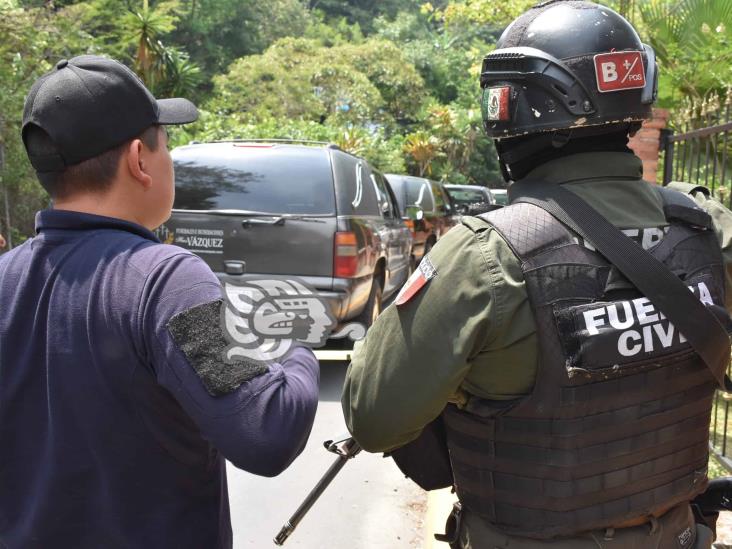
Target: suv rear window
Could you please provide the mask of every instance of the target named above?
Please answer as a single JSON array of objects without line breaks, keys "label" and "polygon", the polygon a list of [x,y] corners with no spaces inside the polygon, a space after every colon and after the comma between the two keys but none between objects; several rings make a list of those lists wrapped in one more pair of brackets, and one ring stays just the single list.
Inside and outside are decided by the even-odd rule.
[{"label": "suv rear window", "polygon": [[400,206],[403,211],[405,206],[417,205],[426,212],[430,212],[434,211],[434,204],[429,180],[415,177],[390,174],[386,176],[395,192]]},{"label": "suv rear window", "polygon": [[461,204],[467,204],[487,202],[487,197],[480,191],[472,189],[454,189],[452,188],[447,191],[456,203]]},{"label": "suv rear window", "polygon": [[188,210],[243,210],[280,214],[335,215],[335,199],[330,159],[326,150],[306,147],[263,146],[253,145],[224,144],[193,146],[174,150],[172,154],[175,167],[176,193],[174,208]]}]

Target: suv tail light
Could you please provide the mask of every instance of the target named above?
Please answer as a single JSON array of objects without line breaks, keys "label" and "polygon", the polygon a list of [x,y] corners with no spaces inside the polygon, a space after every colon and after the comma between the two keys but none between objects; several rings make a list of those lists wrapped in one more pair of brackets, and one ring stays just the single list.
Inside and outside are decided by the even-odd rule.
[{"label": "suv tail light", "polygon": [[358,263],[358,255],[356,235],[352,232],[335,232],[334,269],[334,277],[345,278],[356,276]]}]

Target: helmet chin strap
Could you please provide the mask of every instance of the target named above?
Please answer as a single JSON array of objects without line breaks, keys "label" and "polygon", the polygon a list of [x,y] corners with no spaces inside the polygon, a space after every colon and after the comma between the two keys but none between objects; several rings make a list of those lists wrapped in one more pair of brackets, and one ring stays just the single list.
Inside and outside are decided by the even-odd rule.
[{"label": "helmet chin strap", "polygon": [[632,152],[627,146],[628,135],[633,135],[640,127],[640,121],[627,124],[618,124],[556,130],[525,137],[498,139],[494,142],[498,154],[501,171],[505,181],[516,181],[526,176],[528,172],[548,161],[571,154],[586,152]]}]

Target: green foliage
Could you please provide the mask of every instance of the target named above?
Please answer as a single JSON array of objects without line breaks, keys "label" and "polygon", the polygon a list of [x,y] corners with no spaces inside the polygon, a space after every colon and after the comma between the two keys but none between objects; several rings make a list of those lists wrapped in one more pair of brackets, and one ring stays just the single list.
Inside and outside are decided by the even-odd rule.
[{"label": "green foliage", "polygon": [[300,119],[283,119],[270,117],[254,122],[234,121],[203,109],[200,119],[196,124],[176,129],[171,132],[171,146],[181,146],[195,139],[202,142],[229,139],[281,139],[326,142],[336,144],[344,150],[363,157],[385,172],[405,172],[405,163],[401,151],[403,138],[399,135],[387,136],[383,130],[377,129],[368,130],[362,127],[345,127],[338,124],[321,123]]},{"label": "green foliage", "polygon": [[170,35],[171,42],[185,47],[189,53],[193,62],[202,67],[206,82],[214,75],[222,72],[236,59],[249,54],[260,53],[275,41],[286,36],[301,36],[311,22],[311,16],[300,0],[270,0],[263,2],[256,0],[181,0],[180,18],[177,27]]},{"label": "green foliage", "polygon": [[648,38],[658,57],[661,77],[659,89],[661,106],[676,107],[685,99],[701,100],[713,93],[721,93],[732,84],[732,75],[729,69],[732,58],[732,0],[651,0],[638,6],[645,26],[651,31]]},{"label": "green foliage", "polygon": [[320,11],[329,21],[345,19],[352,24],[358,24],[360,28],[370,32],[374,30],[374,19],[380,16],[391,18],[395,17],[399,12],[417,10],[421,4],[421,0],[309,0],[309,9]]},{"label": "green foliage", "polygon": [[[500,179],[492,142],[483,135],[480,122],[478,76],[481,62],[510,21],[537,1],[529,0],[502,3],[483,0],[281,0],[57,0],[0,0],[0,132],[5,148],[5,168],[0,174],[21,234],[32,234],[32,210],[44,204],[45,195],[34,181],[20,141],[19,126],[24,97],[33,81],[60,58],[86,53],[106,54],[134,67],[157,96],[187,96],[202,106],[202,117],[196,124],[172,130],[173,143],[232,138],[276,138],[326,141],[363,156],[383,171],[422,174],[449,181],[495,185]],[[732,0],[605,0],[601,1],[626,15],[658,52],[661,69],[661,105],[703,112],[732,85],[732,39]]]},{"label": "green foliage", "polygon": [[384,19],[378,21],[379,36],[398,44],[406,57],[419,71],[432,95],[442,103],[446,104],[459,99],[466,106],[472,105],[478,91],[477,76],[471,70],[493,46],[488,45],[494,37],[481,26],[471,25],[458,29],[446,27],[431,13],[402,13],[392,21]]},{"label": "green foliage", "polygon": [[324,46],[334,46],[346,44],[361,44],[365,39],[359,23],[349,23],[345,17],[338,20],[333,20],[328,23],[326,23],[322,12],[313,12],[310,22],[304,33],[303,37],[313,40]]},{"label": "green foliage", "polygon": [[455,183],[478,183],[495,185],[499,178],[492,141],[483,135],[481,128],[481,118],[479,110],[463,108],[455,104],[448,106],[433,104],[427,108],[424,117],[423,128],[406,136],[403,149],[407,157],[407,162],[411,172]]},{"label": "green foliage", "polygon": [[[20,129],[25,96],[36,78],[53,67],[59,59],[95,49],[95,40],[83,31],[79,23],[78,10],[74,5],[54,11],[46,7],[23,8],[13,0],[0,0],[0,88],[0,146],[4,151],[4,165],[0,167],[0,232],[7,237],[9,233],[15,245],[33,232],[34,211],[45,206],[47,199],[45,193],[37,182],[28,162],[20,136]],[[9,201],[10,219],[9,227],[5,212],[5,195]]]},{"label": "green foliage", "polygon": [[415,115],[424,95],[424,85],[419,75],[394,44],[373,38],[360,46],[347,44],[325,48],[314,40],[287,38],[277,42],[261,55],[243,57],[232,64],[228,73],[214,78],[214,97],[207,107],[212,111],[240,122],[257,122],[270,118],[363,125],[373,124],[390,127],[397,120],[409,119]]},{"label": "green foliage", "polygon": [[[487,25],[502,28],[529,8],[537,4],[536,0],[515,0],[511,2],[498,2],[491,0],[467,0],[455,2],[449,2],[445,9],[438,11],[448,25],[457,26],[474,24]],[[428,3],[425,9],[429,10],[433,7]]]},{"label": "green foliage", "polygon": [[189,60],[188,54],[181,49],[165,45],[161,40],[162,36],[168,34],[174,29],[179,18],[180,5],[178,0],[169,0],[157,3],[154,7],[149,6],[148,0],[144,0],[140,8],[130,7],[121,20],[121,27],[123,31],[123,40],[135,45],[135,53],[132,59],[134,68],[155,96],[165,97],[175,94],[188,94],[194,90],[199,80],[200,69]]}]

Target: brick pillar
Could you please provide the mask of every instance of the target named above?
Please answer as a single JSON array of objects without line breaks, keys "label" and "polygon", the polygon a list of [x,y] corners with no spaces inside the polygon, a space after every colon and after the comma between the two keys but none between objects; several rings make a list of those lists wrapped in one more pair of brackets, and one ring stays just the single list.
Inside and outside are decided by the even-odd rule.
[{"label": "brick pillar", "polygon": [[634,152],[643,162],[643,178],[650,182],[659,183],[659,171],[658,167],[661,130],[666,127],[669,117],[669,111],[666,109],[654,108],[652,118],[643,122],[643,126],[629,142],[629,146]]}]

